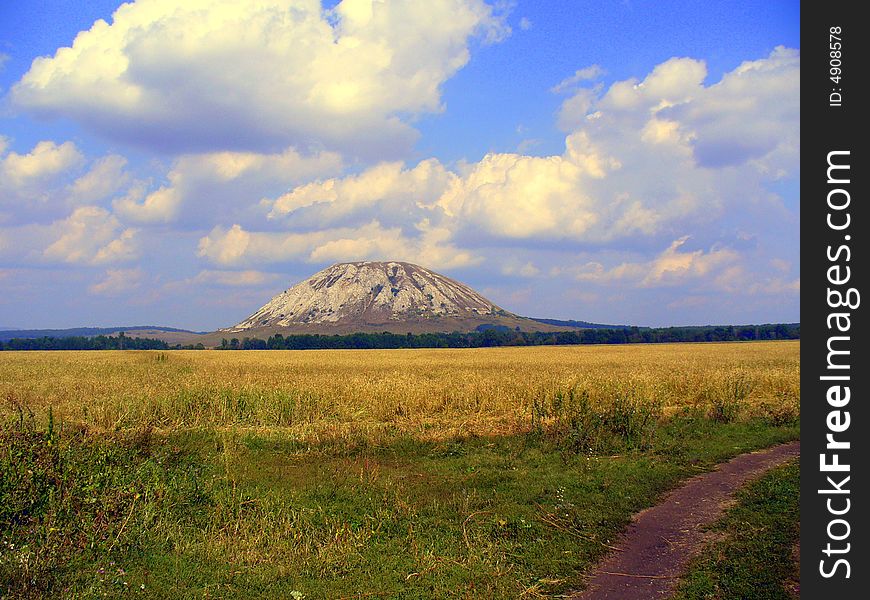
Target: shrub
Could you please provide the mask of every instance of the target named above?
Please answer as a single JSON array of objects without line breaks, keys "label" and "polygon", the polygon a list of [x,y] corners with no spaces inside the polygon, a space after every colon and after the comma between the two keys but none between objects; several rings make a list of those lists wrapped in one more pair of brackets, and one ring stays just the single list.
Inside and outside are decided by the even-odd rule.
[{"label": "shrub", "polygon": [[566,453],[607,453],[625,450],[639,450],[647,448],[651,444],[661,411],[658,403],[642,396],[633,388],[617,389],[612,400],[598,403],[593,401],[588,390],[573,386],[565,390],[556,390],[551,396],[536,400],[533,405],[533,432],[547,435],[551,442],[557,445]]}]

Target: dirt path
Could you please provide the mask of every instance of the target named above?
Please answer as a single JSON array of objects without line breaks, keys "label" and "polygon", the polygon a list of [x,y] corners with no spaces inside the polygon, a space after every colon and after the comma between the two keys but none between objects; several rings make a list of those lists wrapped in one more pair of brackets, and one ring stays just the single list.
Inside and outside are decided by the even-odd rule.
[{"label": "dirt path", "polygon": [[574,600],[642,600],[667,598],[673,591],[688,561],[704,542],[702,528],[719,518],[738,489],[748,481],[800,454],[800,442],[796,441],[756,452],[741,455],[719,466],[715,471],[697,476],[669,493],[661,503],[637,514],[630,525],[615,544],[620,550],[610,554],[590,573],[587,590],[568,597]]}]

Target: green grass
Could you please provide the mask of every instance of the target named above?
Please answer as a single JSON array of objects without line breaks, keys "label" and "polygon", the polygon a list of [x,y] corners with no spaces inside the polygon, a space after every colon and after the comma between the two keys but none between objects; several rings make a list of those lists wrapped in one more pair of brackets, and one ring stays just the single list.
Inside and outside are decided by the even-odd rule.
[{"label": "green grass", "polygon": [[738,494],[738,502],[712,529],[717,537],[693,563],[684,579],[674,600],[723,600],[737,598],[744,600],[789,600],[791,597],[785,583],[796,576],[797,568],[792,552],[799,538],[799,465],[796,461],[770,471]]},{"label": "green grass", "polygon": [[650,505],[677,482],[736,454],[799,437],[797,425],[756,421],[720,422],[697,415],[676,416],[642,432],[607,423],[607,453],[576,445],[574,429],[492,438],[472,437],[435,442],[402,437],[382,446],[362,444],[310,446],[287,434],[207,429],[157,436],[146,429],[135,433],[93,434],[52,423],[48,428],[23,414],[0,425],[0,597],[47,597],[296,598],[380,597],[385,598],[508,598],[546,596],[580,586],[582,571],[594,564],[634,512]]}]

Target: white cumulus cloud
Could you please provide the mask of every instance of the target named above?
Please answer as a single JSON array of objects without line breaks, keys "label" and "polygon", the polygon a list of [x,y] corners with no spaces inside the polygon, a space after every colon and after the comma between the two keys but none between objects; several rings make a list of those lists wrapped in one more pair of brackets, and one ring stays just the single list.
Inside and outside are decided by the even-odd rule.
[{"label": "white cumulus cloud", "polygon": [[749,204],[776,204],[765,185],[796,169],[799,128],[799,57],[796,51],[777,48],[768,58],[745,63],[712,85],[703,85],[707,69],[702,61],[676,57],[657,66],[646,78],[614,82],[608,89],[580,90],[583,108],[577,113],[576,96],[567,99],[577,124],[567,137],[563,154],[540,157],[496,152],[451,171],[434,158],[408,168],[396,162],[377,165],[359,174],[302,185],[273,201],[270,216],[293,225],[362,223],[374,217],[401,225],[427,219],[459,240],[484,235],[491,240],[522,241],[563,240],[578,244],[603,246],[641,238],[672,239]]},{"label": "white cumulus cloud", "polygon": [[140,287],[145,277],[144,272],[138,268],[130,269],[108,269],[105,273],[102,279],[89,286],[88,290],[91,294],[108,296],[113,297],[123,295],[136,290]]},{"label": "white cumulus cloud", "polygon": [[339,227],[299,233],[258,232],[247,231],[237,224],[228,229],[216,227],[206,236],[200,239],[198,255],[214,264],[232,266],[302,261],[319,263],[364,260],[405,260],[439,268],[467,266],[477,263],[480,259],[469,252],[458,248],[449,241],[450,231],[435,227],[425,220],[417,224],[413,235],[405,234],[400,227],[385,227],[375,220],[357,227]]},{"label": "white cumulus cloud", "polygon": [[593,81],[603,76],[606,72],[598,64],[593,64],[581,69],[576,70],[574,74],[566,78],[552,88],[551,92],[556,93],[560,93],[570,89],[580,83],[588,81]]},{"label": "white cumulus cloud", "polygon": [[69,117],[108,137],[167,151],[268,150],[290,146],[335,148],[356,155],[396,155],[409,147],[416,135],[403,116],[441,111],[440,86],[469,61],[469,41],[476,35],[485,42],[496,42],[510,32],[505,22],[482,0],[394,0],[344,0],[328,11],[316,0],[138,0],[119,6],[109,23],[99,19],[89,30],[80,32],[69,47],[61,48],[52,56],[37,58],[11,92],[13,103],[42,116]]},{"label": "white cumulus cloud", "polygon": [[81,164],[85,159],[74,143],[68,141],[58,144],[52,141],[39,141],[29,153],[23,155],[11,151],[0,159],[0,189],[6,186],[22,187],[32,182],[44,181]]},{"label": "white cumulus cloud", "polygon": [[130,175],[126,170],[127,160],[120,155],[110,154],[95,159],[85,156],[73,142],[67,141],[60,143],[49,140],[39,141],[30,151],[10,151],[11,141],[0,136],[0,224],[45,224],[56,221],[63,215],[68,215],[71,209],[85,205],[95,205],[117,193],[130,183]]},{"label": "white cumulus cloud", "polygon": [[88,172],[74,181],[69,187],[69,193],[72,201],[79,203],[93,203],[103,199],[113,194],[127,184],[130,178],[129,174],[124,170],[127,164],[126,158],[115,154],[111,154],[95,161]]},{"label": "white cumulus cloud", "polygon": [[282,189],[314,177],[332,174],[340,170],[342,162],[338,153],[322,151],[306,157],[291,147],[279,153],[223,152],[184,155],[175,160],[166,177],[167,183],[149,192],[146,186],[136,186],[126,195],[113,201],[114,209],[122,217],[138,223],[164,223],[183,220],[194,226],[235,220],[255,210],[263,196],[277,188]]},{"label": "white cumulus cloud", "polygon": [[96,206],[84,206],[75,209],[69,217],[53,224],[50,228],[54,238],[42,253],[45,259],[58,262],[85,264],[102,264],[128,261],[137,258],[139,250],[136,241],[136,230],[123,227],[116,217],[104,209]]}]

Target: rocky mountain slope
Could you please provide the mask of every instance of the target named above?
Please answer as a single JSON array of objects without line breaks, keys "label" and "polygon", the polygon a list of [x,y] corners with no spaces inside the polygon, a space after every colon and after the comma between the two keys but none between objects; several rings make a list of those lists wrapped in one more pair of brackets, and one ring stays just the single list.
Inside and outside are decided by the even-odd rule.
[{"label": "rocky mountain slope", "polygon": [[276,296],[248,318],[233,327],[221,330],[230,333],[262,333],[266,330],[290,329],[292,333],[347,333],[355,331],[431,332],[438,331],[471,331],[482,325],[502,326],[530,331],[548,330],[551,326],[520,317],[504,310],[468,286],[423,267],[405,261],[340,263],[327,268]]}]

